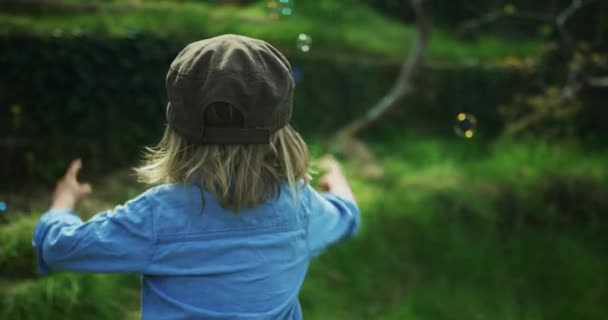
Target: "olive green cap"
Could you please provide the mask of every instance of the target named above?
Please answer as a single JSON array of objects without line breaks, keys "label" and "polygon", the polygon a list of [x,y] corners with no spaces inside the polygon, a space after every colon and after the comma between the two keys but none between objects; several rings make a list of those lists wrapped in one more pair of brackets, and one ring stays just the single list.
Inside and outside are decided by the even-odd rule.
[{"label": "olive green cap", "polygon": [[[182,136],[193,143],[206,144],[269,144],[271,134],[289,123],[291,117],[294,86],[291,67],[286,58],[275,48],[265,41],[237,35],[224,35],[188,44],[171,63],[166,79],[168,102],[166,113],[169,126]],[[207,107],[218,102],[228,103],[241,112],[243,117],[243,126],[239,128],[222,128],[205,126],[205,112]]]}]

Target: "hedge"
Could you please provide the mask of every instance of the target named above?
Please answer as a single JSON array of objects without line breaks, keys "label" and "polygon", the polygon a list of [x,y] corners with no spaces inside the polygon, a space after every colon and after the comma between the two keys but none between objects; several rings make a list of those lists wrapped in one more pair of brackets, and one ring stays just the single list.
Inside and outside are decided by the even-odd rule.
[{"label": "hedge", "polygon": [[[147,34],[136,34],[129,37],[80,36],[66,37],[43,37],[24,35],[11,35],[0,37],[0,64],[6,66],[0,76],[0,150],[0,178],[13,184],[31,177],[52,181],[65,169],[65,165],[72,157],[83,156],[92,172],[113,167],[128,165],[138,158],[143,146],[156,142],[163,129],[166,98],[164,79],[168,65],[188,40],[162,38]],[[331,57],[296,55],[288,57],[302,77],[296,88],[293,124],[308,137],[326,135],[364,112],[390,88],[399,70],[399,65],[363,63]],[[487,135],[496,135],[502,125],[496,115],[496,106],[507,101],[519,84],[515,72],[505,69],[461,66],[446,68],[425,68],[419,80],[420,94],[404,103],[405,114],[402,118],[412,125],[423,126],[440,123],[440,131],[450,134],[452,118],[459,112],[468,111],[483,117]]]}]

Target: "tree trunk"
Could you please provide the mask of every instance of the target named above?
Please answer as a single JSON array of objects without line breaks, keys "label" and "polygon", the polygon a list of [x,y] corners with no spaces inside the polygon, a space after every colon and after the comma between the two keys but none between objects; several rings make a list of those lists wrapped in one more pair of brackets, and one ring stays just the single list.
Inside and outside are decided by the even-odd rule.
[{"label": "tree trunk", "polygon": [[372,127],[378,123],[399,106],[399,102],[405,97],[414,91],[413,79],[423,63],[426,53],[430,36],[430,24],[422,6],[423,0],[410,0],[411,5],[416,15],[417,25],[417,35],[408,57],[405,61],[402,67],[399,75],[392,89],[362,117],[353,121],[338,131],[337,138],[355,137],[364,131]]},{"label": "tree trunk", "polygon": [[423,0],[409,0],[416,14],[417,26],[417,35],[409,54],[402,67],[399,75],[391,90],[362,117],[351,122],[338,131],[330,143],[330,151],[340,154],[349,158],[361,176],[371,178],[378,178],[384,176],[384,170],[377,162],[373,154],[364,143],[356,139],[358,135],[376,125],[384,119],[399,107],[399,102],[414,91],[413,80],[424,61],[430,36],[430,25],[422,5]]}]

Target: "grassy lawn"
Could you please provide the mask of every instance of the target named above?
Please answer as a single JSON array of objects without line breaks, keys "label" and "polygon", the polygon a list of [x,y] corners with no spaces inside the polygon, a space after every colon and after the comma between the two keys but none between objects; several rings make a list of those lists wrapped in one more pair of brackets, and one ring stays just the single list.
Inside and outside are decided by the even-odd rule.
[{"label": "grassy lawn", "polygon": [[401,138],[374,146],[387,175],[378,181],[360,180],[351,170],[365,222],[361,235],[349,244],[334,248],[314,262],[301,295],[309,319],[600,319],[608,310],[600,301],[608,292],[608,278],[599,275],[608,265],[605,253],[608,222],[604,209],[608,202],[600,199],[607,195],[605,155],[592,155],[572,145],[555,146],[539,142],[498,142],[492,146],[482,147],[469,141]]},{"label": "grassy lawn", "polygon": [[[491,145],[482,145],[475,141],[408,136],[396,139],[369,142],[387,173],[380,179],[360,178],[355,167],[346,165],[362,210],[364,223],[360,235],[344,245],[333,247],[313,262],[300,296],[305,317],[313,319],[601,319],[608,311],[603,299],[608,295],[608,279],[603,275],[608,268],[607,245],[608,169],[605,165],[608,155],[582,149],[573,144],[552,145],[536,141],[499,141]],[[9,277],[0,276],[0,319],[45,319],[79,319],[83,313],[111,319],[137,318],[138,282],[136,276],[55,274],[40,281],[32,271],[34,257],[30,247],[32,225],[46,205],[47,190],[38,190],[28,215],[15,208],[3,218],[11,223],[0,225],[0,270],[8,271]],[[126,171],[119,171],[95,182],[94,195],[82,203],[80,212],[90,214],[122,202],[143,190]],[[10,268],[15,263],[29,270]],[[314,143],[312,149],[319,153],[321,148]]]},{"label": "grassy lawn", "polygon": [[[362,4],[350,5],[336,3],[330,12],[322,7],[315,10],[308,9],[299,12],[296,5],[295,15],[277,20],[270,19],[263,2],[246,7],[219,6],[191,3],[176,4],[172,2],[145,2],[137,5],[113,4],[102,5],[100,9],[91,13],[19,15],[0,13],[0,34],[25,32],[45,35],[72,36],[90,33],[120,37],[130,36],[135,32],[151,33],[161,37],[182,38],[187,41],[227,33],[236,33],[265,39],[289,53],[296,53],[296,37],[301,33],[309,34],[313,40],[313,48],[308,54],[312,60],[317,56],[335,56],[343,59],[374,60],[380,58],[387,63],[400,63],[407,52],[415,34],[415,28],[386,18]],[[436,61],[455,63],[475,61],[481,62],[494,61],[510,57],[524,57],[538,54],[541,45],[535,38],[506,41],[490,34],[482,35],[476,40],[466,41],[457,38],[448,30],[435,29],[429,51],[429,59]]]}]

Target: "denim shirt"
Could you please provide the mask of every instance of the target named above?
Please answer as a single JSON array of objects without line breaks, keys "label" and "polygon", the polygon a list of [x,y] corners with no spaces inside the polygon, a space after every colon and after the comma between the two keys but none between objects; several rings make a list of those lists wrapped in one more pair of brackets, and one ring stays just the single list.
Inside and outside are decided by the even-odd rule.
[{"label": "denim shirt", "polygon": [[123,205],[96,215],[85,223],[72,211],[51,209],[42,216],[34,231],[33,244],[37,252],[40,272],[44,275],[53,270],[66,270],[82,272],[125,272],[142,274],[142,319],[302,319],[298,293],[304,280],[310,260],[329,245],[356,234],[360,224],[359,210],[355,202],[327,193],[318,193],[309,186],[299,186],[295,199],[287,185],[283,186],[278,196],[254,208],[242,209],[236,214],[229,209],[222,208],[212,196],[195,185],[181,184],[168,184],[152,188]]}]

